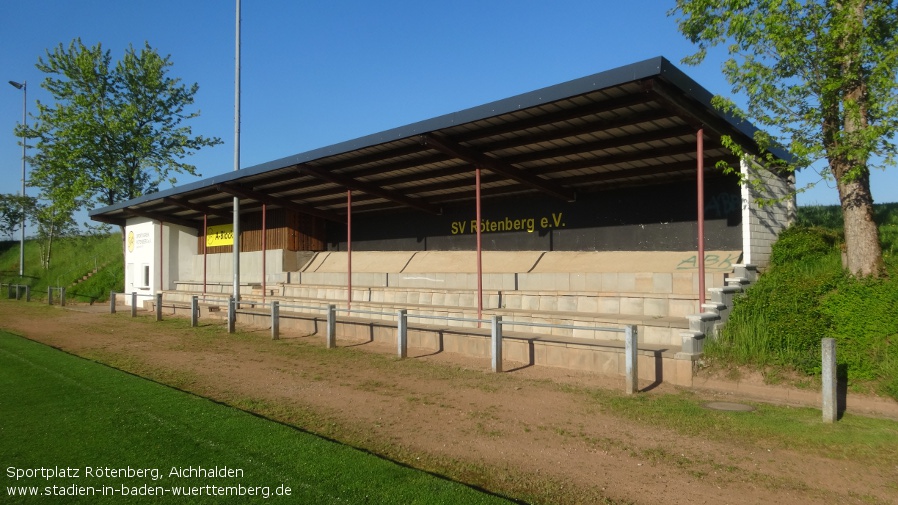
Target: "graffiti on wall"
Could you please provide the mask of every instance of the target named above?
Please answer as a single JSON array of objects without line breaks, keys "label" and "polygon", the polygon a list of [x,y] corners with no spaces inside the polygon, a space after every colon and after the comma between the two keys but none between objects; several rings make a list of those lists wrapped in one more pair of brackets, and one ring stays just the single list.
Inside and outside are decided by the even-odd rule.
[{"label": "graffiti on wall", "polygon": [[[740,261],[741,253],[728,253],[724,255],[709,253],[705,255],[705,270],[731,270],[734,264],[736,264]],[[698,255],[694,254],[685,258],[679,262],[676,268],[678,270],[698,270]]]}]

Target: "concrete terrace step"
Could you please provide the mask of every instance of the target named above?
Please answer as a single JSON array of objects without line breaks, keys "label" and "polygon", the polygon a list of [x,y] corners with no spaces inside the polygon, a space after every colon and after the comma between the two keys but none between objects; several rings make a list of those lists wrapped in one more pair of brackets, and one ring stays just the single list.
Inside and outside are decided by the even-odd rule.
[{"label": "concrete terrace step", "polygon": [[[698,310],[699,304],[696,295],[665,293],[573,291],[572,291],[484,290],[482,303],[485,309],[517,309],[537,311],[559,311],[593,313],[617,313],[641,316],[684,317]],[[457,289],[370,287],[352,287],[352,302],[371,302],[455,306],[477,308],[477,291],[472,289]],[[346,301],[348,292],[346,287],[322,285],[288,285],[283,286],[283,296],[338,301]]]},{"label": "concrete terrace step", "polygon": [[[662,345],[680,345],[679,333],[689,327],[688,319],[682,317],[595,313],[571,311],[485,308],[482,314],[483,320],[495,315],[500,315],[506,320],[509,331],[518,331],[527,333],[569,337],[590,340],[600,339],[619,340],[623,338],[622,334],[598,330],[593,328],[622,328],[626,325],[637,325],[641,342]],[[408,309],[410,321],[432,321],[431,317],[473,320],[477,318],[476,308],[456,305],[365,301],[352,302],[352,310],[373,312],[357,316],[371,320],[394,320],[399,309]],[[308,311],[293,309],[291,305],[323,308],[330,304],[337,305],[340,314],[346,314],[346,300],[336,300],[278,296],[264,298],[265,302],[278,301],[282,306],[281,313]],[[169,291],[164,294],[165,301],[189,304],[193,293],[178,291]],[[242,295],[241,300],[242,308],[254,309],[264,301],[262,296]],[[477,321],[436,320],[445,327],[477,327]],[[200,302],[204,305],[223,307],[227,304],[222,295],[210,294],[211,302]],[[535,327],[528,324],[575,326],[580,328],[550,327]]]}]

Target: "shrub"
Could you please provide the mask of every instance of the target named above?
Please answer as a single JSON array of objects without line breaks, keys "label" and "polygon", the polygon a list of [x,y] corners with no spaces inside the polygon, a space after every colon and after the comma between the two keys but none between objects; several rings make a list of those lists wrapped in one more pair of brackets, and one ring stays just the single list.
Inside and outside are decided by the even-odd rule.
[{"label": "shrub", "polygon": [[840,234],[832,230],[818,227],[792,226],[782,231],[778,239],[772,247],[771,256],[771,264],[776,265],[783,265],[804,260],[809,260],[826,255],[837,249],[837,245],[841,243]]}]

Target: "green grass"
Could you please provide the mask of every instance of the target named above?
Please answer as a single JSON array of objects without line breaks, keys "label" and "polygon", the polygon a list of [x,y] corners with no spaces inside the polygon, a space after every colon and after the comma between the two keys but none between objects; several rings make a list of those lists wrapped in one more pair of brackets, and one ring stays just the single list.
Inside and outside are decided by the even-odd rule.
[{"label": "green grass", "polygon": [[[61,238],[54,241],[49,270],[45,270],[41,263],[40,243],[36,240],[25,240],[25,277],[19,277],[19,241],[0,241],[0,283],[22,284],[31,286],[32,297],[36,299],[46,299],[47,286],[61,286],[67,288],[67,299],[75,301],[106,301],[110,290],[122,291],[124,284],[124,272],[121,236],[119,232],[105,235],[87,235]],[[75,286],[71,284],[96,268],[100,270],[88,280]],[[0,296],[5,297],[7,292],[1,292]]]},{"label": "green grass", "polygon": [[[276,490],[289,487],[292,495],[279,500],[288,503],[508,503],[503,499],[378,457],[275,422],[134,376],[0,331],[0,460],[4,464],[0,503],[47,503],[48,497],[21,498],[8,496],[11,487],[37,486],[42,492],[55,485],[71,491],[73,486],[115,489],[115,495],[56,498],[61,503],[244,503],[249,497],[159,497],[121,496],[121,489],[145,486],[168,489],[194,486],[251,487],[277,501]],[[187,467],[225,467],[242,470],[242,477],[183,478],[170,474],[172,468]],[[79,469],[79,478],[15,478],[16,469],[63,468]],[[87,477],[86,468],[151,469],[159,474],[130,478],[126,476]]]},{"label": "green grass", "polygon": [[823,423],[820,409],[788,407],[758,403],[754,403],[755,410],[750,412],[736,412],[712,410],[705,407],[706,400],[686,391],[676,394],[621,396],[602,391],[589,391],[588,394],[596,406],[626,418],[655,426],[674,429],[686,435],[701,434],[711,439],[761,449],[790,449],[807,454],[813,454],[838,460],[864,461],[873,466],[889,466],[898,460],[898,425],[894,420],[870,418],[846,413],[838,423]]}]

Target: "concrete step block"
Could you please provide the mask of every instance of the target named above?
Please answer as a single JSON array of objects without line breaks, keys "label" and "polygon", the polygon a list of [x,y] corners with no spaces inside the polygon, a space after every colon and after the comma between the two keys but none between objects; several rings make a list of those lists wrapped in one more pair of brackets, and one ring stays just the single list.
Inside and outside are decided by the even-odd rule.
[{"label": "concrete step block", "polygon": [[705,334],[699,331],[683,331],[679,333],[681,340],[681,353],[694,355],[703,353],[704,343],[706,338]]}]

